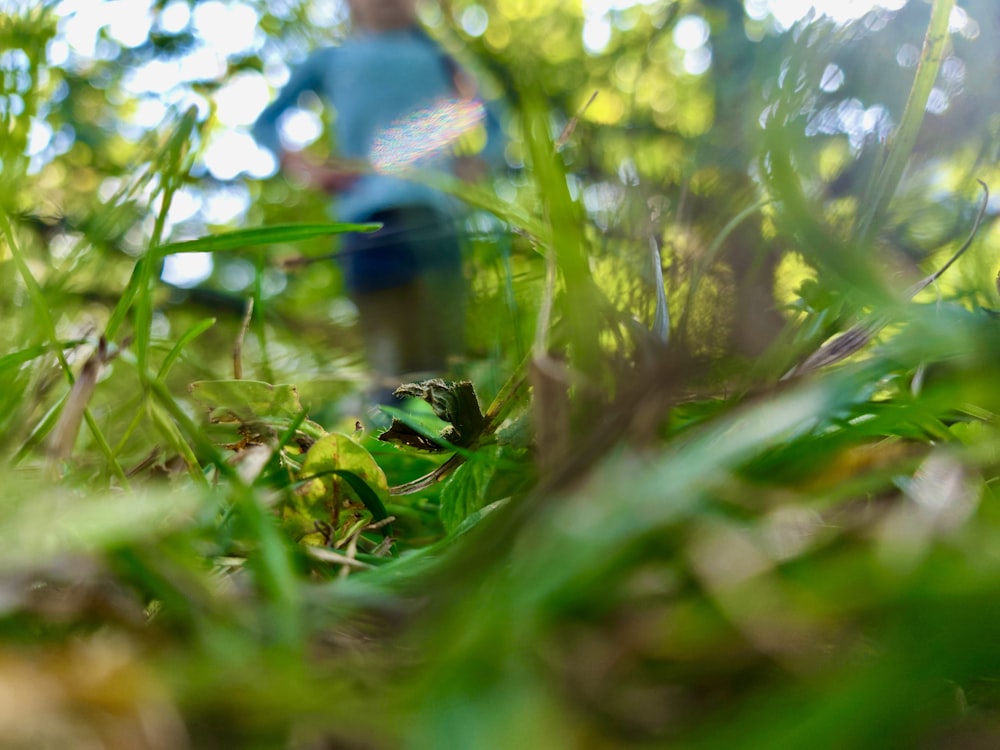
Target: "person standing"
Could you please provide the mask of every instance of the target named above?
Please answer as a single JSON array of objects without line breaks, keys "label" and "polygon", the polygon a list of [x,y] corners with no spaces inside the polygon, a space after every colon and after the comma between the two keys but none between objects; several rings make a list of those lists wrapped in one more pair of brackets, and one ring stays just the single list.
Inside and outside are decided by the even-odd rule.
[{"label": "person standing", "polygon": [[[456,200],[418,181],[402,176],[410,166],[447,172],[466,178],[484,173],[484,161],[499,161],[503,150],[497,120],[476,97],[471,78],[419,27],[414,0],[348,0],[353,32],[341,45],[317,50],[300,65],[254,125],[255,139],[277,155],[283,172],[300,174],[313,186],[335,195],[334,212],[342,222],[381,222],[384,227],[375,233],[344,235],[338,256],[348,293],[358,310],[367,359],[375,378],[369,396],[374,403],[391,403],[393,390],[402,382],[447,374],[450,359],[460,357],[464,348],[465,285],[459,237],[455,225],[460,212]],[[307,90],[318,94],[335,112],[331,136],[337,159],[322,164],[282,147],[279,120]],[[485,128],[486,148],[476,157],[454,155],[453,145],[464,133]]]}]

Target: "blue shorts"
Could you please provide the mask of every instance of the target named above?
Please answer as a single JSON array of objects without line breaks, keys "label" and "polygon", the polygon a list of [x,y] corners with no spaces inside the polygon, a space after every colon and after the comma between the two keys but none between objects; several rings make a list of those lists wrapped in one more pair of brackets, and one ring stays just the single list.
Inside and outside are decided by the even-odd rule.
[{"label": "blue shorts", "polygon": [[373,233],[346,235],[338,258],[344,273],[347,292],[372,292],[403,285],[428,272],[462,275],[461,251],[454,220],[433,209],[422,206],[408,206],[373,213],[366,221],[382,222],[383,228]]}]

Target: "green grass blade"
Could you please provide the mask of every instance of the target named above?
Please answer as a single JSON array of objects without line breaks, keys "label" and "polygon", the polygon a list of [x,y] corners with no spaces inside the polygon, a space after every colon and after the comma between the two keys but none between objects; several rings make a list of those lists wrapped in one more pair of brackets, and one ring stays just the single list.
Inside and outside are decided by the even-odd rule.
[{"label": "green grass blade", "polygon": [[160,367],[157,374],[157,379],[162,381],[166,376],[174,363],[188,344],[203,333],[210,329],[216,322],[216,318],[208,318],[199,322],[186,331],[178,340],[168,353]]},{"label": "green grass blade", "polygon": [[28,292],[36,318],[40,325],[43,333],[54,350],[64,373],[71,385],[75,381],[72,372],[63,353],[61,344],[58,338],[48,303],[40,286],[32,273],[22,252],[9,219],[5,211],[0,211],[0,234],[6,237],[8,247],[18,272]]},{"label": "green grass blade", "polygon": [[[191,106],[181,119],[168,142],[164,159],[160,194],[161,204],[155,220],[146,256],[159,257],[156,250],[161,244],[166,223],[173,197],[187,171],[184,162],[186,149],[197,124],[197,109]],[[136,355],[140,377],[144,378],[149,369],[147,360],[150,346],[153,305],[153,283],[160,266],[159,262],[147,262],[138,267],[138,285],[135,297],[135,333]]]},{"label": "green grass blade", "polygon": [[[40,344],[0,357],[0,373],[10,369],[15,368],[40,357],[47,353],[52,348],[50,344]],[[62,349],[72,348],[85,342],[82,340],[66,341],[59,346]]]},{"label": "green grass blade", "polygon": [[899,126],[895,134],[890,138],[887,158],[883,168],[875,172],[865,203],[867,207],[858,225],[858,241],[862,247],[868,247],[882,223],[889,205],[894,195],[919,134],[926,110],[928,100],[938,74],[946,48],[950,15],[955,5],[955,0],[934,0],[931,15],[914,81],[909,94]]},{"label": "green grass blade", "polygon": [[355,232],[373,232],[382,227],[380,223],[323,223],[321,224],[297,224],[277,225],[235,230],[191,240],[165,244],[156,248],[156,256],[180,253],[234,251],[281,243],[291,243],[319,237]]},{"label": "green grass blade", "polygon": [[201,471],[197,457],[189,444],[184,438],[176,423],[170,417],[161,404],[150,400],[148,404],[150,414],[154,423],[171,448],[184,458],[190,474],[195,481],[207,487],[207,482]]},{"label": "green grass blade", "polygon": [[127,284],[122,294],[111,313],[105,331],[105,336],[108,341],[114,341],[117,333],[133,304],[143,279],[147,276],[143,267],[151,263],[151,258],[143,257],[137,261]]},{"label": "green grass blade", "polygon": [[21,461],[37,446],[42,442],[55,426],[58,421],[69,394],[68,389],[60,398],[46,413],[29,435],[15,455],[13,461],[15,465]]},{"label": "green grass blade", "polygon": [[[581,205],[571,197],[565,171],[551,135],[548,111],[540,97],[533,97],[525,108],[525,132],[540,195],[544,196],[547,217],[550,227],[551,246],[563,281],[563,289],[560,300],[563,319],[567,327],[572,348],[572,364],[588,377],[596,377],[600,372],[602,360],[598,345],[598,335],[602,328],[600,318],[602,306],[597,298],[589,266],[589,245],[584,232],[584,218]],[[543,332],[538,332],[536,339],[543,340]]]}]

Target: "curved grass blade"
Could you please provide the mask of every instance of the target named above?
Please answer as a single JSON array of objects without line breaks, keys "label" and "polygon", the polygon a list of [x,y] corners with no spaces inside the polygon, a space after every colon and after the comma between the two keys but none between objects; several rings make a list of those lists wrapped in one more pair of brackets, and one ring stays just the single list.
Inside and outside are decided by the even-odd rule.
[{"label": "curved grass blade", "polygon": [[179,253],[231,251],[272,244],[296,242],[318,237],[355,232],[374,232],[383,226],[378,223],[344,223],[334,222],[318,224],[299,224],[277,225],[235,230],[196,239],[160,245],[155,250],[156,256],[162,256]]},{"label": "curved grass blade", "polygon": [[678,331],[683,340],[686,335],[686,330],[696,294],[701,283],[716,259],[724,243],[733,232],[748,218],[774,201],[770,197],[764,197],[745,208],[731,218],[716,236],[704,254],[697,262],[692,272],[686,297],[678,327]]},{"label": "curved grass blade", "polygon": [[161,365],[156,377],[161,380],[166,376],[174,363],[181,353],[184,347],[193,340],[212,327],[216,323],[216,318],[209,318],[201,321],[190,328],[181,336],[168,353]]},{"label": "curved grass blade", "polygon": [[[890,316],[884,312],[875,312],[837,338],[825,343],[805,360],[783,376],[782,381],[840,362],[860,350],[890,322]],[[985,182],[978,180],[984,192],[980,208],[969,235],[966,240],[959,248],[940,268],[909,287],[906,291],[905,296],[907,301],[941,277],[971,245],[979,229],[989,204],[989,191]]]},{"label": "curved grass blade", "polygon": [[928,100],[943,60],[948,40],[950,15],[955,6],[955,0],[934,0],[931,14],[914,80],[897,131],[891,138],[884,168],[876,171],[864,202],[867,208],[859,222],[857,236],[861,247],[868,246],[881,225],[886,211],[895,193],[918,136],[925,114]]},{"label": "curved grass blade", "polygon": [[37,446],[47,437],[57,422],[70,392],[66,391],[50,408],[25,440],[24,443],[15,455],[13,462],[14,466],[21,461]]},{"label": "curved grass blade", "polygon": [[[40,357],[47,353],[52,348],[50,344],[40,344],[23,349],[0,357],[0,373],[4,372],[5,370],[15,368]],[[62,342],[59,346],[63,349],[73,348],[86,342],[84,339]]]},{"label": "curved grass blade", "polygon": [[665,344],[669,343],[670,333],[670,319],[663,278],[661,253],[656,238],[651,236],[649,240],[651,255],[651,275],[655,288],[656,303],[652,331],[659,340]]},{"label": "curved grass blade", "polygon": [[118,330],[124,321],[136,297],[141,281],[145,276],[144,266],[151,261],[147,256],[138,260],[133,268],[132,273],[121,296],[112,311],[105,329],[105,337],[110,341],[114,341]]}]

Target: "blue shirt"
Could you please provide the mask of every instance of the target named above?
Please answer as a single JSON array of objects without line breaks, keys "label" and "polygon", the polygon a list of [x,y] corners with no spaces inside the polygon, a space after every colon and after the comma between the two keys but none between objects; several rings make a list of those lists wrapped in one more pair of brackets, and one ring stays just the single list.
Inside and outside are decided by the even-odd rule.
[{"label": "blue shirt", "polygon": [[[300,94],[310,90],[328,101],[336,113],[331,134],[335,152],[340,156],[389,166],[377,172],[364,174],[338,199],[337,212],[343,221],[362,221],[378,211],[405,206],[425,206],[452,213],[455,206],[450,198],[428,186],[387,175],[398,161],[413,161],[412,156],[422,150],[427,152],[416,163],[421,167],[451,172],[453,159],[450,147],[433,148],[436,138],[460,121],[467,121],[479,105],[460,102],[453,81],[454,65],[441,49],[418,28],[352,36],[340,46],[315,51],[294,72],[273,103],[264,110],[253,128],[257,141],[277,154],[281,149],[277,123],[284,112],[295,105]],[[502,147],[496,118],[487,113],[485,121],[489,143],[483,155],[496,162]],[[436,116],[426,115],[432,106],[436,108]]]}]

